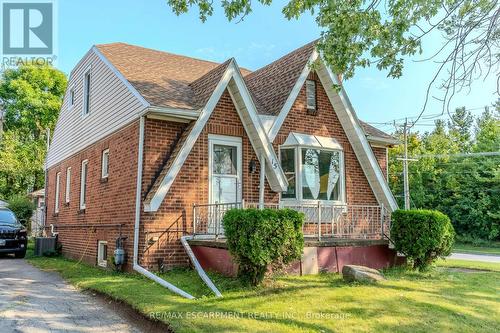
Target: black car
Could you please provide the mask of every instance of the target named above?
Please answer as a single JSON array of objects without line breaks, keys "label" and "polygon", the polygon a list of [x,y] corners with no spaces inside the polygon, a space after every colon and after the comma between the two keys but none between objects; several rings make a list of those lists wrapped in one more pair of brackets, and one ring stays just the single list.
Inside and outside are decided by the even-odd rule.
[{"label": "black car", "polygon": [[27,243],[27,231],[23,225],[19,223],[14,213],[10,210],[6,208],[0,208],[0,254],[14,254],[16,258],[24,258],[26,253]]}]

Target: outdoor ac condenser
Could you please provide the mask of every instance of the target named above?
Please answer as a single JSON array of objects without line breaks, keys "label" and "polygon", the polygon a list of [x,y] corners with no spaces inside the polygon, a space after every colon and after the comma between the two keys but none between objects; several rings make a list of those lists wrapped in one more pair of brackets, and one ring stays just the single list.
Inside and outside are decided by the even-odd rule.
[{"label": "outdoor ac condenser", "polygon": [[56,246],[56,237],[39,237],[35,238],[35,255],[38,256],[42,256],[44,253],[49,252],[55,252]]}]

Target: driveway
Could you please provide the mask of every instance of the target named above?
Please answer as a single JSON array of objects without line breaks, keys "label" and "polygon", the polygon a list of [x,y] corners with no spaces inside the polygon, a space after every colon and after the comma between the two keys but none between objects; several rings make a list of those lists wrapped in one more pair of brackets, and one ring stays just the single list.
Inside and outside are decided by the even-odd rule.
[{"label": "driveway", "polygon": [[87,294],[80,292],[61,279],[56,273],[44,272],[30,265],[22,259],[0,258],[0,332],[5,333],[16,332],[28,332],[32,333],[43,332],[141,332],[142,328],[135,326],[130,320],[114,311],[107,302]]},{"label": "driveway", "polygon": [[453,253],[447,258],[454,259],[469,260],[474,261],[478,261],[496,263],[500,263],[500,256],[492,255],[469,254],[463,253]]}]

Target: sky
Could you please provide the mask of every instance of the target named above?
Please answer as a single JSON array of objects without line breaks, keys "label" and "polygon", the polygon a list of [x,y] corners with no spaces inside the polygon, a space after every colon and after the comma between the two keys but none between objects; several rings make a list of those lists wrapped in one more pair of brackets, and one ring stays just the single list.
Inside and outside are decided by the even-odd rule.
[{"label": "sky", "polygon": [[[241,22],[228,22],[218,6],[213,16],[203,23],[199,20],[197,9],[193,7],[188,14],[177,16],[173,13],[165,0],[140,1],[136,0],[58,0],[58,56],[57,67],[67,74],[93,45],[114,42],[122,42],[218,62],[222,62],[231,57],[235,58],[239,66],[255,70],[320,36],[320,31],[312,15],[304,15],[298,20],[287,21],[280,11],[287,1],[275,0],[271,6],[264,6],[254,1],[254,11]],[[399,123],[403,117],[414,117],[420,113],[428,84],[438,65],[431,62],[417,62],[407,59],[403,77],[398,79],[386,78],[387,73],[379,71],[375,68],[357,70],[355,77],[345,82],[346,90],[359,118],[389,132],[394,130],[394,126],[379,124],[397,119]],[[456,96],[451,104],[451,110],[463,105],[474,114],[480,114],[484,106],[492,104],[499,96],[495,94],[497,73],[492,75],[485,81],[476,81],[470,93],[462,93]],[[442,41],[438,35],[434,35],[424,42],[424,49],[429,54],[441,45]],[[443,112],[437,100],[432,99],[430,105],[426,108],[425,115],[434,115]],[[422,131],[429,130],[430,120],[424,120],[422,126],[415,128]],[[440,92],[435,89],[432,94],[436,95]],[[213,1],[217,6],[220,1]]]}]

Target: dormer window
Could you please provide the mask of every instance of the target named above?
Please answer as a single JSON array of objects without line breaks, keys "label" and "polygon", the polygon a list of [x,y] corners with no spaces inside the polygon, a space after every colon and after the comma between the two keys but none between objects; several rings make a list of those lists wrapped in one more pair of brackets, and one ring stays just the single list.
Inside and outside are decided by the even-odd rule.
[{"label": "dormer window", "polygon": [[306,89],[307,105],[307,109],[310,110],[315,111],[317,107],[316,94],[316,82],[313,80],[306,80]]}]

